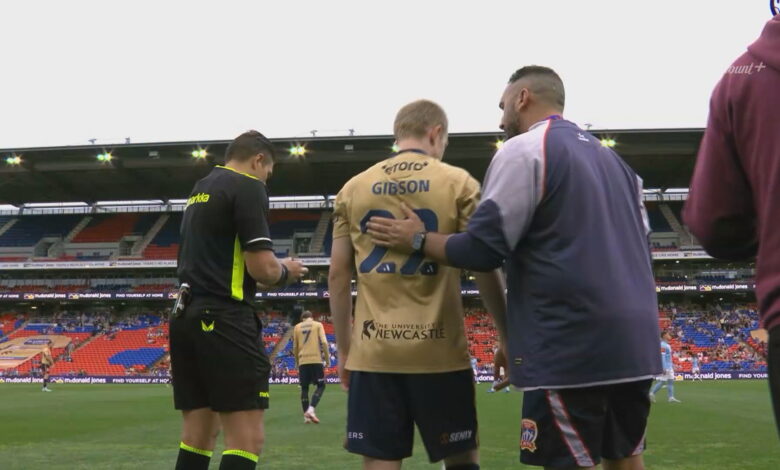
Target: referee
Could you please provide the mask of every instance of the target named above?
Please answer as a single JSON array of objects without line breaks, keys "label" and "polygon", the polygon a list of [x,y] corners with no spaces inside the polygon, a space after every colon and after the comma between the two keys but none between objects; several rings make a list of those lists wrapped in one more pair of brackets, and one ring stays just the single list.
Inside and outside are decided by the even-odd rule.
[{"label": "referee", "polygon": [[248,131],[235,139],[227,148],[225,166],[216,166],[209,175],[197,182],[187,203],[181,228],[181,243],[178,259],[178,275],[182,288],[170,325],[171,364],[175,409],[182,410],[183,428],[176,470],[199,470],[208,468],[220,424],[224,431],[224,451],[219,469],[224,470],[255,469],[264,440],[263,413],[269,402],[269,360],[263,351],[262,326],[252,307],[258,284],[281,287],[299,279],[308,269],[294,259],[277,260],[272,248],[267,219],[269,205],[265,184],[273,170],[274,150],[270,141],[257,131]]}]

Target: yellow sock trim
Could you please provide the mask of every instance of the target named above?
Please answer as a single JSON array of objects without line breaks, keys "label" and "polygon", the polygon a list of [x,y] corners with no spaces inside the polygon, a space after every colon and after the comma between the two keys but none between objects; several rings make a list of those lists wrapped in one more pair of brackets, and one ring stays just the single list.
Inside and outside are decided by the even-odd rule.
[{"label": "yellow sock trim", "polygon": [[211,458],[214,452],[210,451],[196,448],[188,445],[183,442],[180,443],[180,448],[186,451]]},{"label": "yellow sock trim", "polygon": [[259,456],[246,451],[240,450],[227,450],[223,452],[223,455],[233,455],[245,458],[254,462],[257,463],[259,459]]}]

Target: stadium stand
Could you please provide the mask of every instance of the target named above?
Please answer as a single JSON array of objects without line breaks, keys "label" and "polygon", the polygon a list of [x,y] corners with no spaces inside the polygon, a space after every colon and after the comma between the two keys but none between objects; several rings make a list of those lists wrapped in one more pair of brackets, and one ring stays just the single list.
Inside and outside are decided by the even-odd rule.
[{"label": "stadium stand", "polygon": [[753,332],[759,329],[758,315],[755,306],[719,306],[706,310],[697,309],[693,307],[668,307],[661,307],[660,327],[672,332],[673,361],[676,370],[686,372],[691,371],[691,356],[695,355],[699,357],[702,372],[725,372],[729,371],[766,372],[767,366],[761,341],[753,336]]},{"label": "stadium stand", "polygon": [[272,239],[289,239],[293,237],[296,232],[304,232],[309,233],[314,231],[321,216],[321,211],[297,210],[275,210],[270,212],[269,217],[270,230]]},{"label": "stadium stand", "polygon": [[170,217],[157,234],[152,240],[148,247],[144,250],[143,257],[147,259],[176,259],[178,252],[179,231],[182,219],[182,213],[171,213]]},{"label": "stadium stand", "polygon": [[658,203],[648,201],[646,204],[647,211],[651,229],[655,232],[674,232],[674,231],[660,210]]},{"label": "stadium stand", "polygon": [[[148,233],[162,212],[148,213],[130,213],[89,215],[92,219],[65,248],[69,255],[60,256],[59,260],[107,260],[119,247],[113,247],[95,251],[90,244],[117,243],[126,235],[142,235]],[[0,262],[22,261],[30,257],[15,253],[2,253],[2,247],[32,247],[44,236],[65,237],[85,215],[51,215],[46,216],[24,216],[7,232],[0,237]],[[286,256],[295,246],[290,242],[299,234],[313,234],[322,216],[322,210],[304,210],[280,209],[271,211],[269,217],[271,236],[275,241],[282,242],[279,256]],[[178,252],[179,230],[182,217],[182,212],[171,212],[170,217],[144,250],[142,256],[146,259],[175,259]],[[652,231],[657,234],[664,234],[661,238],[653,240],[653,248],[660,251],[678,249],[678,240],[669,237],[675,232],[660,209],[660,204],[649,200],[646,204]],[[321,251],[329,256],[332,244],[332,223],[329,222]],[[679,219],[680,204],[669,204]],[[10,217],[0,217],[0,227]]]},{"label": "stadium stand", "polygon": [[0,238],[0,246],[9,247],[30,247],[35,245],[43,238],[48,236],[59,237],[64,237],[83,219],[84,215],[35,215],[22,217],[6,232]]},{"label": "stadium stand", "polygon": [[117,242],[124,236],[132,234],[146,234],[160,215],[159,213],[124,213],[122,214],[105,214],[92,216],[92,219],[88,225],[76,235],[72,241],[73,244],[84,243]]}]

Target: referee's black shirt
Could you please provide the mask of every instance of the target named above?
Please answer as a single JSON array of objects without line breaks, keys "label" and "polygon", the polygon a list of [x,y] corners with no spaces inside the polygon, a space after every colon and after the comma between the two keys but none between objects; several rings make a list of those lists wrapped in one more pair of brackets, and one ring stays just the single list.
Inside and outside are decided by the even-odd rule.
[{"label": "referee's black shirt", "polygon": [[205,295],[249,303],[253,302],[256,292],[256,281],[246,272],[242,251],[273,250],[267,220],[269,204],[264,183],[252,176],[223,166],[216,166],[209,175],[197,182],[187,203],[180,231],[180,247],[178,257],[178,273],[179,281],[190,285],[195,296]]}]

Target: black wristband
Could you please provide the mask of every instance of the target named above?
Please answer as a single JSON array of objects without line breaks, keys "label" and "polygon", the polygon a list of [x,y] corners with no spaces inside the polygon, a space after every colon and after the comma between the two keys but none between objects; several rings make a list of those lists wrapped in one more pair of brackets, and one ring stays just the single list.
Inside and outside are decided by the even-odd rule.
[{"label": "black wristband", "polygon": [[275,286],[282,286],[286,285],[289,275],[289,271],[285,264],[282,263],[281,266],[282,271],[279,279],[276,283]]}]

